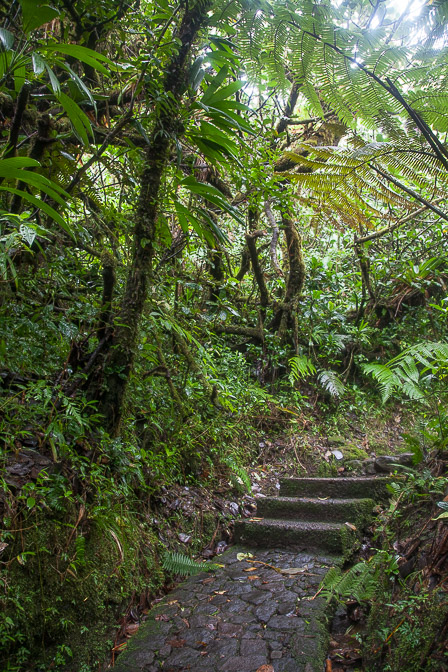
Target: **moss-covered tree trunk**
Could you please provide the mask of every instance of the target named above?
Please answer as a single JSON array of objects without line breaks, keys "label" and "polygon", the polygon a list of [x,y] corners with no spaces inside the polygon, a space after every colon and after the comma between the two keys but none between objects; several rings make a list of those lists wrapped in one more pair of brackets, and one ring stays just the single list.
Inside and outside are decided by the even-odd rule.
[{"label": "moss-covered tree trunk", "polygon": [[187,68],[190,52],[199,30],[205,25],[211,0],[200,0],[186,8],[177,36],[180,44],[177,52],[173,56],[166,71],[164,86],[166,101],[160,108],[146,153],[134,226],[132,259],[121,307],[116,320],[116,326],[103,361],[101,376],[91,382],[91,391],[99,401],[99,411],[105,416],[105,424],[111,435],[118,432],[123,409],[124,397],[134,361],[140,322],[148,292],[148,286],[153,260],[156,225],[158,215],[160,190],[163,174],[168,162],[172,140],[182,132],[178,118],[182,95],[187,85]]},{"label": "moss-covered tree trunk", "polygon": [[274,316],[271,326],[274,330],[278,330],[279,337],[283,340],[286,339],[289,322],[293,328],[294,341],[297,341],[297,311],[306,276],[306,269],[303,254],[301,237],[293,220],[288,216],[282,214],[282,226],[284,230],[286,239],[288,259],[288,274],[285,293],[282,304],[278,308]]}]

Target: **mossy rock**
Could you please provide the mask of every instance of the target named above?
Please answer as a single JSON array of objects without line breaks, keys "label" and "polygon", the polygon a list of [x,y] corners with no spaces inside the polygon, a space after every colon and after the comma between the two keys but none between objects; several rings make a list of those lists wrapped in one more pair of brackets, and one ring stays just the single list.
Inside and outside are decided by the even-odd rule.
[{"label": "mossy rock", "polygon": [[0,670],[19,664],[18,652],[25,642],[28,655],[21,654],[21,663],[36,670],[63,669],[65,664],[70,664],[70,669],[80,669],[83,665],[94,666],[104,659],[111,647],[111,641],[118,617],[127,605],[132,595],[152,592],[164,583],[164,574],[158,565],[159,545],[157,538],[134,517],[121,518],[110,510],[99,519],[86,522],[82,535],[75,525],[77,516],[74,510],[64,521],[46,517],[43,511],[36,513],[34,524],[26,529],[11,542],[8,549],[10,565],[3,569],[1,577],[8,588],[0,603],[3,620],[0,619],[0,628],[8,632],[9,638],[4,637],[0,650]]},{"label": "mossy rock", "polygon": [[344,461],[349,460],[363,460],[369,458],[369,455],[366,450],[360,448],[357,444],[353,443],[348,443],[343,451],[344,457]]}]

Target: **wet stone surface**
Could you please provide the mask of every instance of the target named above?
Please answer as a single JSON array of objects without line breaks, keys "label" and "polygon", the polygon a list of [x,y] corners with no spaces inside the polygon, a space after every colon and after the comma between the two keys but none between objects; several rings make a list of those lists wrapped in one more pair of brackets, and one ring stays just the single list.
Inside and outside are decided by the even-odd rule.
[{"label": "wet stone surface", "polygon": [[[114,672],[182,672],[190,670],[196,672],[255,672],[262,666],[269,665],[270,672],[319,672],[323,669],[325,644],[322,640],[322,627],[327,609],[320,597],[313,598],[326,571],[336,563],[337,559],[280,550],[252,551],[254,559],[267,564],[253,564],[249,561],[237,559],[237,554],[248,549],[234,548],[216,559],[224,567],[213,573],[204,573],[188,579],[153,608],[135,636],[129,641],[128,648],[119,658],[114,668]],[[293,576],[283,576],[267,565],[282,569],[301,567],[304,571]]]}]

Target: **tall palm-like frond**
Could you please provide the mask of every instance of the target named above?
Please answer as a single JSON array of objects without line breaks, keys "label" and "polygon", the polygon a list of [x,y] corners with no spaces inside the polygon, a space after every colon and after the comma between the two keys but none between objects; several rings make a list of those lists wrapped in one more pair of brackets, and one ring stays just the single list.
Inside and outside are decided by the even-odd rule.
[{"label": "tall palm-like frond", "polygon": [[353,226],[361,224],[371,229],[378,220],[396,221],[399,215],[393,213],[392,208],[403,209],[411,212],[426,204],[439,216],[446,218],[444,210],[430,202],[446,193],[448,174],[441,165],[439,159],[426,147],[422,147],[420,143],[405,142],[400,138],[386,142],[366,142],[357,135],[348,147],[310,147],[304,144],[300,147],[306,153],[292,152],[287,153],[288,157],[297,164],[297,169],[281,174],[299,185],[299,201],[315,209],[322,220],[330,218]]}]

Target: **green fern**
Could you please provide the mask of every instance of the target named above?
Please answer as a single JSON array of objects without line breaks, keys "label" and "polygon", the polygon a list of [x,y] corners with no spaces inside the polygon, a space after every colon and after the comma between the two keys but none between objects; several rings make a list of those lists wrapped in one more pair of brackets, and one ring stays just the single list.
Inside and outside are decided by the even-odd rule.
[{"label": "green fern", "polygon": [[217,570],[221,566],[215,563],[200,563],[193,560],[184,554],[173,552],[166,552],[163,556],[163,560],[162,565],[163,569],[174,574],[185,576],[195,575],[199,573]]},{"label": "green fern", "polygon": [[291,367],[291,375],[295,380],[299,380],[309,375],[312,375],[316,373],[316,368],[310,358],[305,355],[297,355],[292,358],[288,361]]},{"label": "green fern", "polygon": [[324,370],[319,373],[318,378],[320,384],[330,396],[337,398],[341,397],[345,391],[345,386],[338,376],[336,372],[331,370]]},{"label": "green fern", "polygon": [[250,478],[246,470],[242,466],[238,465],[234,458],[231,455],[223,459],[224,464],[229,467],[230,471],[230,478],[233,485],[237,488],[241,487],[241,482],[243,483],[249,493],[251,493],[251,488],[252,486]]},{"label": "green fern", "polygon": [[442,342],[430,342],[428,343],[421,343],[406,349],[396,357],[384,365],[375,363],[362,365],[363,371],[373,377],[378,383],[383,402],[387,401],[396,391],[415,401],[425,402],[428,390],[433,381],[444,379],[448,370],[448,343]]},{"label": "green fern", "polygon": [[331,370],[318,370],[315,366],[310,358],[305,355],[297,355],[290,359],[289,363],[291,367],[291,372],[290,376],[291,382],[294,380],[301,380],[311,375],[317,374],[317,378],[318,382],[325,391],[333,397],[338,397],[342,396],[345,390],[345,386],[338,376],[336,372]]},{"label": "green fern", "polygon": [[334,598],[342,602],[350,599],[354,599],[360,603],[372,599],[378,585],[377,574],[378,570],[377,563],[373,561],[372,563],[363,562],[359,562],[343,574],[339,568],[331,568],[323,580],[320,587],[322,596],[330,601]]}]

